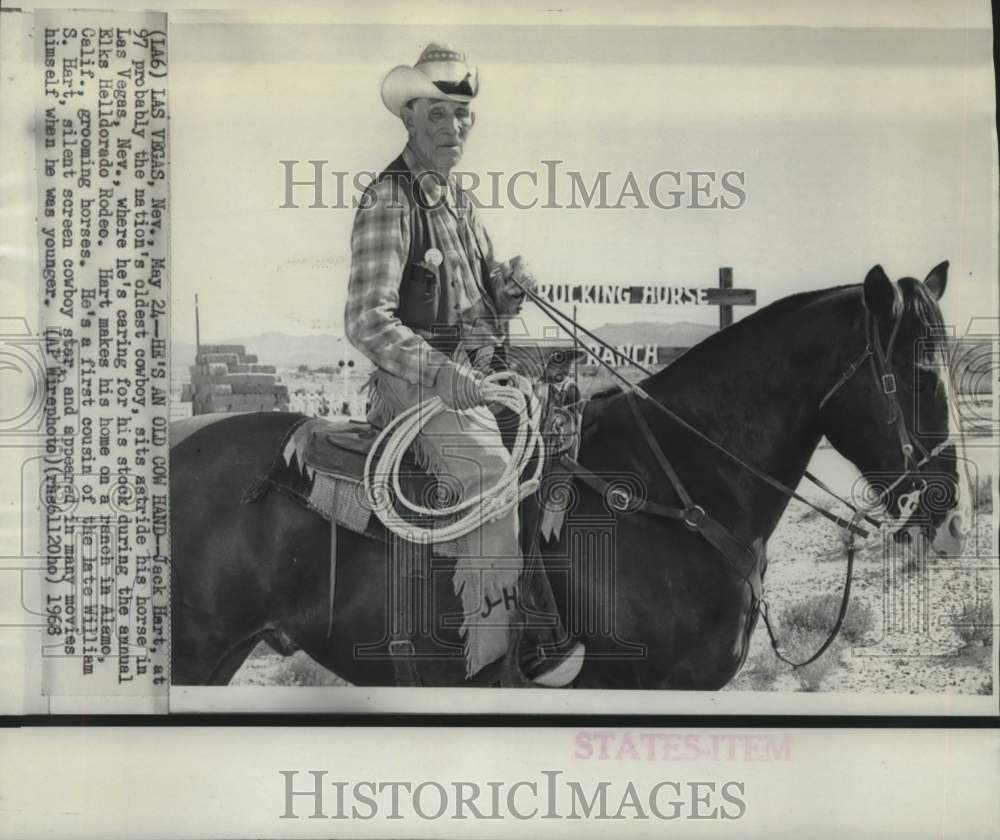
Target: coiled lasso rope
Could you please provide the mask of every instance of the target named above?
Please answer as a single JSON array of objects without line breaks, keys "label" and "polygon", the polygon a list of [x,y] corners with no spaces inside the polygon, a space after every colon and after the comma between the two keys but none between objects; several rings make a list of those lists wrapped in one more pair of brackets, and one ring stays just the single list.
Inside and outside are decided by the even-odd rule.
[{"label": "coiled lasso rope", "polygon": [[[540,427],[541,404],[528,385],[525,389],[505,383],[519,380],[513,373],[499,372],[485,376],[482,386],[485,400],[503,405],[521,418],[509,462],[495,485],[453,505],[435,508],[421,506],[406,498],[401,488],[400,475],[403,458],[427,422],[436,415],[449,410],[440,397],[435,396],[402,412],[388,424],[375,441],[366,459],[364,474],[364,487],[368,503],[387,529],[411,542],[434,543],[449,542],[477,530],[484,523],[498,518],[517,507],[521,500],[537,490],[544,461],[544,443]],[[412,512],[439,520],[454,519],[449,522],[428,527],[418,526],[404,518],[393,503],[393,498]],[[536,452],[538,456],[532,475],[519,483],[520,475]]]}]

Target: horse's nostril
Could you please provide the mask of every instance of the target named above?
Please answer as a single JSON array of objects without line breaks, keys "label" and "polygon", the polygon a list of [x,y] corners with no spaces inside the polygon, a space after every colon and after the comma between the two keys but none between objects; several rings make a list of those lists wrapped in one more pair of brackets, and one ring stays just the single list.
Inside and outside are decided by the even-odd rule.
[{"label": "horse's nostril", "polygon": [[964,536],[965,532],[961,516],[956,515],[951,518],[949,525],[949,531],[954,538],[959,539]]}]

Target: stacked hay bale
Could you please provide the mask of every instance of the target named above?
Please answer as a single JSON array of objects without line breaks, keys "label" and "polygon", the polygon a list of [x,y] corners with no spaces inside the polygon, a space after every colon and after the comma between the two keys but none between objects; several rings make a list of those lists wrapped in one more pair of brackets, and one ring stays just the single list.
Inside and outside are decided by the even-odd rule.
[{"label": "stacked hay bale", "polygon": [[181,399],[192,402],[192,415],[219,412],[288,411],[289,395],[287,385],[280,384],[273,365],[259,364],[256,355],[248,354],[244,345],[199,345],[194,365],[190,367],[191,383],[184,386]]}]

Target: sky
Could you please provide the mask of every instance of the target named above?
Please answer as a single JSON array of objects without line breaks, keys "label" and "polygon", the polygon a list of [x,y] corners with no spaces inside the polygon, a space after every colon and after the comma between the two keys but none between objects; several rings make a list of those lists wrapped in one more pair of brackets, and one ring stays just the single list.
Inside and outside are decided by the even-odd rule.
[{"label": "sky", "polygon": [[[361,25],[181,24],[171,26],[171,156],[173,335],[178,342],[194,341],[193,296],[200,298],[203,341],[277,331],[298,334],[341,332],[349,266],[350,209],[309,209],[307,190],[297,192],[300,209],[280,208],[284,200],[283,160],[326,160],[328,172],[377,172],[398,154],[406,139],[401,123],[383,107],[378,93],[382,77],[395,64],[411,64],[431,40],[464,49],[482,74],[476,121],[460,168],[472,172],[533,170],[545,175],[544,160],[560,160],[559,172],[578,171],[586,184],[606,170],[612,204],[630,171],[644,187],[659,170],[741,172],[746,201],[737,209],[677,209],[551,209],[485,208],[480,212],[501,256],[525,255],[541,283],[715,285],[719,266],[732,266],[737,287],[756,289],[759,306],[797,291],[860,281],[877,262],[893,277],[922,276],[944,258],[952,263],[944,317],[962,333],[973,316],[997,317],[996,186],[991,35],[988,29],[852,29],[789,27],[415,26]],[[717,322],[715,307],[581,306],[578,316],[586,326],[637,320]],[[541,330],[542,318],[528,311],[529,327]],[[295,172],[303,178],[312,172],[304,162]]]}]

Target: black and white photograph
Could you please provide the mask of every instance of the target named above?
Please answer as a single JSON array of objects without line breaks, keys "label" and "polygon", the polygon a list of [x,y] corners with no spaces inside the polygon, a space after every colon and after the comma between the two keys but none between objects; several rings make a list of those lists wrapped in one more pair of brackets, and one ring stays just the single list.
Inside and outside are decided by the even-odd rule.
[{"label": "black and white photograph", "polygon": [[993,697],[991,559],[994,555],[991,351],[996,288],[990,33],[949,30],[505,26],[267,27],[234,23],[179,30],[173,40],[171,446],[172,684],[198,686],[450,686]]},{"label": "black and white photograph", "polygon": [[[241,814],[200,823],[205,836],[437,836],[464,831],[466,813],[532,831],[551,818],[554,833],[596,832],[606,818],[715,830],[788,835],[839,825],[843,834],[981,837],[997,810],[981,797],[1000,716],[997,674],[1000,277],[994,11],[986,0],[704,2],[532,5],[221,1],[208,4],[55,1],[4,8],[0,17],[0,300],[0,716],[0,790],[29,791],[75,779],[48,829],[29,807],[0,808],[0,834],[43,836],[83,814],[73,836],[119,836],[112,801],[140,808],[122,789],[97,796],[91,779],[152,774],[166,802],[173,785],[178,834],[191,837],[205,801],[230,801]],[[820,790],[826,803],[865,800],[848,815],[807,816]],[[152,821],[143,836],[173,836],[171,824]]]}]

